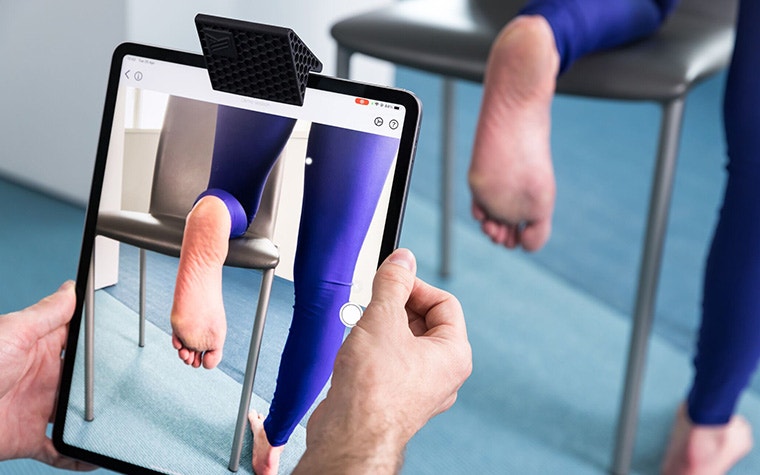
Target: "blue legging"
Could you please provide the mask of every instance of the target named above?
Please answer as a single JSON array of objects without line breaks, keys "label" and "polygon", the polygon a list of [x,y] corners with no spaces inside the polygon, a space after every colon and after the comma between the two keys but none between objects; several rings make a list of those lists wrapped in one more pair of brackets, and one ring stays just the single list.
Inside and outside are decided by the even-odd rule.
[{"label": "blue legging", "polygon": [[[330,377],[336,354],[342,342],[345,328],[339,317],[339,310],[349,299],[355,265],[398,146],[398,139],[314,123],[311,127],[307,147],[302,208],[294,267],[295,300],[293,318],[281,359],[275,392],[268,416],[264,423],[269,443],[274,446],[282,446],[311,406]],[[231,238],[243,234],[256,213],[267,176],[292,131],[294,120],[261,113],[220,106],[217,118],[217,128],[208,190],[201,195],[216,195],[225,202],[232,218]]]},{"label": "blue legging", "polygon": [[564,72],[576,59],[591,52],[615,47],[648,36],[657,30],[662,22],[677,4],[678,0],[530,0],[519,13],[543,15],[549,23],[554,33],[556,43],[560,56],[560,72]]},{"label": "blue legging", "polygon": [[[760,76],[760,54],[756,53],[760,40],[760,2],[745,0],[740,3],[735,50],[729,71],[724,102],[724,122],[728,147],[728,176],[723,203],[707,262],[704,280],[702,320],[694,363],[695,375],[687,400],[689,417],[697,424],[727,424],[760,358],[760,191]],[[653,33],[676,4],[676,0],[533,0],[524,7],[523,14],[542,14],[552,27],[561,59],[561,71],[566,70],[575,59],[587,53],[623,44]]]},{"label": "blue legging", "polygon": [[688,397],[689,414],[694,421],[706,424],[724,424],[730,419],[742,390],[746,387],[760,357],[760,194],[758,186],[760,182],[760,92],[760,55],[757,48],[760,43],[760,3],[755,0],[740,1],[734,52],[728,75],[724,101],[724,125],[726,133],[728,157],[727,170],[728,174],[723,203],[707,261],[703,294],[703,314],[694,364],[696,369],[695,379]]}]

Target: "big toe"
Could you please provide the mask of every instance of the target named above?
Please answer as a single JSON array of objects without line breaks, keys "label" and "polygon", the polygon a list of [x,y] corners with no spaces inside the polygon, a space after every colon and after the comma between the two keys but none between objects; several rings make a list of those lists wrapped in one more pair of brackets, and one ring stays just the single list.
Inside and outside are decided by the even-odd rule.
[{"label": "big toe", "polygon": [[210,350],[203,353],[202,362],[204,368],[209,369],[213,369],[218,366],[222,359],[222,350]]},{"label": "big toe", "polygon": [[539,250],[545,245],[549,238],[551,233],[551,219],[544,219],[527,224],[520,232],[520,243],[525,250],[531,252]]}]

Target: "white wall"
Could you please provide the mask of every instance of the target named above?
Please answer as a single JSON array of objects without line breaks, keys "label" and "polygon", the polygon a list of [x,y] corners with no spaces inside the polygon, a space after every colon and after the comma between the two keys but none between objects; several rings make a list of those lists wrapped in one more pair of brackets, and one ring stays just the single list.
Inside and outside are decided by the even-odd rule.
[{"label": "white wall", "polygon": [[112,50],[125,37],[124,8],[122,2],[97,0],[55,1],[35,0],[13,1],[0,1],[0,152],[0,175],[40,188],[67,199],[84,203],[88,196],[99,131],[109,63]]},{"label": "white wall", "polygon": [[[131,40],[191,51],[199,52],[200,48],[193,20],[197,12],[287,27],[294,30],[324,64],[323,73],[333,75],[335,71],[336,46],[329,32],[330,26],[340,19],[393,2],[393,0],[280,0],[274,1],[254,0],[219,0],[212,2],[197,0],[129,0],[128,36]],[[351,65],[356,71],[355,79],[391,85],[393,80],[393,70],[388,64],[366,58],[359,58]]]},{"label": "white wall", "polygon": [[[329,26],[340,18],[389,3],[393,0],[326,0],[318,2],[306,0],[217,0],[213,2],[197,0],[69,0],[0,0],[0,169],[0,175],[43,189],[53,194],[81,204],[87,201],[102,112],[110,56],[116,45],[126,40],[191,51],[200,51],[193,19],[198,12],[290,27],[294,29],[325,65],[324,73],[334,74],[336,47],[329,34]],[[354,79],[391,84],[394,72],[388,65],[366,59],[353,62]]]}]

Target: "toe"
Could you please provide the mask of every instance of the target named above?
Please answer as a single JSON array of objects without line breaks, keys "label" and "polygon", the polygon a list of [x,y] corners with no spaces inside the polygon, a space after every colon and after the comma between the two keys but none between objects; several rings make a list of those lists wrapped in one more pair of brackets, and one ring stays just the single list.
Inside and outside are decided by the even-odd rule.
[{"label": "toe", "polygon": [[209,350],[204,353],[202,362],[204,368],[208,369],[212,369],[216,367],[220,362],[222,358],[222,350]]},{"label": "toe", "polygon": [[485,218],[486,220],[486,214],[482,208],[474,201],[473,200],[471,207],[471,212],[473,216],[477,221],[482,222]]},{"label": "toe", "polygon": [[525,250],[531,252],[539,250],[545,245],[549,238],[551,231],[551,219],[542,219],[544,220],[537,221],[527,224],[520,234],[520,243]]},{"label": "toe", "polygon": [[173,347],[177,350],[180,350],[182,347],[183,346],[181,342],[177,336],[175,335],[177,334],[172,333],[172,343]]},{"label": "toe", "polygon": [[186,348],[183,345],[178,351],[178,355],[181,360],[187,364],[189,364],[192,360],[192,355],[190,351]]}]

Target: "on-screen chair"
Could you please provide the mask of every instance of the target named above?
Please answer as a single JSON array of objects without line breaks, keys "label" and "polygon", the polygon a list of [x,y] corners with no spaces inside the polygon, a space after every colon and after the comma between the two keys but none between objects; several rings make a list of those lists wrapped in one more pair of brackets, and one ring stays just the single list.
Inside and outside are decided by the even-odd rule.
[{"label": "on-screen chair", "polygon": [[[144,347],[145,307],[146,284],[145,279],[146,249],[179,258],[186,217],[198,195],[207,188],[215,131],[217,105],[176,97],[170,97],[163,127],[160,135],[148,212],[126,211],[99,212],[96,228],[96,234],[138,247],[140,256],[139,313],[139,345]],[[282,175],[282,160],[278,159],[269,176],[256,217],[244,236],[230,241],[228,255],[224,265],[263,271],[243,386],[229,465],[230,470],[237,471],[241,453],[261,341],[275,268],[279,262],[279,251],[272,241]],[[94,318],[93,253],[85,307],[85,420],[93,420],[94,348]]]},{"label": "on-screen chair", "polygon": [[[623,398],[618,422],[612,473],[628,474],[632,457],[636,430],[640,390],[652,321],[686,95],[694,85],[720,71],[729,63],[733,45],[737,1],[682,0],[676,10],[656,34],[639,42],[582,58],[558,79],[556,93],[595,98],[658,102],[663,112],[639,277]],[[355,52],[444,76],[443,119],[441,255],[441,275],[450,274],[451,231],[453,210],[453,112],[454,80],[461,79],[482,82],[490,46],[500,30],[520,9],[525,0],[408,0],[340,21],[333,26],[331,32],[338,44],[338,77],[348,77],[350,58]]]}]

